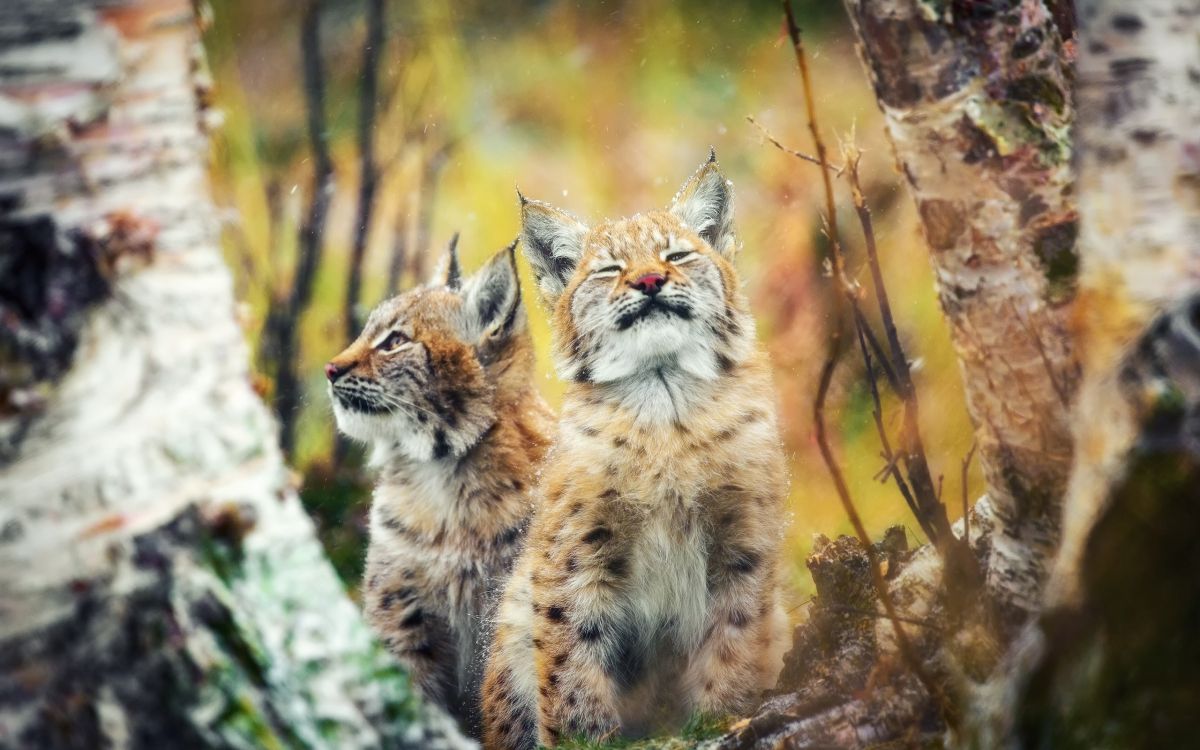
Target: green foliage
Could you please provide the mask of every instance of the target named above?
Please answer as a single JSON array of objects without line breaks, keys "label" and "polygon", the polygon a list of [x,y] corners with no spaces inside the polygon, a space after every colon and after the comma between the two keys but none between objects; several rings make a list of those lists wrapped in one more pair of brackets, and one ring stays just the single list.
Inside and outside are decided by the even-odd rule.
[{"label": "green foliage", "polygon": [[326,461],[314,461],[305,470],[302,495],[305,506],[316,523],[319,536],[336,571],[353,595],[357,595],[358,585],[362,577],[365,560],[364,552],[368,539],[368,510],[372,479],[360,468],[361,460],[359,451],[354,449],[343,466],[336,470]]}]

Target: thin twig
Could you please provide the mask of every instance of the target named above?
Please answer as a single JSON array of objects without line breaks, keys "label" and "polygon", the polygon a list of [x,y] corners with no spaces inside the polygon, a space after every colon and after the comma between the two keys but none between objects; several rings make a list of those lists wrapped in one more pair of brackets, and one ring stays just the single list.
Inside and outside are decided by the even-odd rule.
[{"label": "thin twig", "polygon": [[[764,126],[755,119],[753,115],[749,115],[745,118],[749,123],[756,127],[764,137],[777,148],[781,151],[802,160],[818,166],[822,164],[820,159],[809,154],[804,153],[789,147],[785,145],[779,140]],[[833,165],[827,165],[826,168],[834,170],[837,175],[841,174],[844,168],[843,166],[834,167]]]},{"label": "thin twig", "polygon": [[964,526],[963,541],[969,546],[970,531],[969,510],[968,485],[968,477],[970,465],[977,449],[977,440],[975,440],[962,462],[961,473],[961,485],[962,515]]},{"label": "thin twig", "polygon": [[894,453],[883,420],[882,404],[870,349],[867,342],[867,336],[870,331],[857,308],[855,321],[857,336],[865,367],[873,408],[872,414],[883,451],[883,456],[886,462],[884,469],[878,474],[877,478],[893,477],[901,494],[913,515],[919,520],[920,516],[909,487],[897,466],[898,457]]},{"label": "thin twig", "polygon": [[374,131],[378,101],[379,62],[385,43],[384,0],[367,0],[366,33],[362,53],[362,83],[360,91],[357,135],[359,154],[360,180],[356,220],[353,237],[347,282],[344,316],[346,341],[353,340],[358,334],[362,323],[357,312],[361,296],[362,270],[372,218],[379,175],[375,157]]},{"label": "thin twig", "polygon": [[[959,721],[957,712],[920,661],[904,629],[880,568],[874,547],[853,501],[847,484],[829,443],[824,413],[826,400],[834,372],[843,350],[840,323],[846,316],[839,314],[831,331],[827,356],[821,371],[813,412],[817,444],[845,511],[868,557],[871,577],[878,596],[893,627],[901,656],[941,709],[949,726],[957,728]],[[810,130],[820,163],[825,193],[831,251],[831,266],[840,290],[847,289],[839,243],[833,189],[826,148],[819,129],[810,75],[800,31],[795,20],[790,0],[782,0],[787,29],[800,71]],[[845,303],[843,294],[836,294],[835,299],[840,314]]]},{"label": "thin twig", "polygon": [[[886,613],[883,613],[875,611],[838,604],[829,604],[828,609],[835,612],[842,612],[850,614],[856,614],[878,618],[885,618],[890,616]],[[942,631],[942,627],[931,621],[901,616],[896,617],[901,622],[921,627],[940,632]]]},{"label": "thin twig", "polygon": [[849,146],[846,153],[847,175],[851,189],[853,202],[862,230],[868,265],[895,375],[894,387],[903,404],[903,424],[900,436],[900,452],[919,513],[918,521],[942,557],[952,604],[956,608],[969,606],[982,584],[982,573],[968,546],[953,535],[939,487],[935,486],[920,431],[919,400],[912,378],[911,365],[900,340],[881,268],[871,214],[861,184],[859,173],[861,152]]}]

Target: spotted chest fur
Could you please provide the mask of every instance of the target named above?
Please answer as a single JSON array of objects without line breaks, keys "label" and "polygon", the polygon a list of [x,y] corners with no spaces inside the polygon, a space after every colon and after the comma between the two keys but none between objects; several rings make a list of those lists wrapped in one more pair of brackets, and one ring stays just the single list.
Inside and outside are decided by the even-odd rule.
[{"label": "spotted chest fur", "polygon": [[[541,485],[544,496],[524,555],[509,586],[508,609],[500,613],[498,639],[522,648],[523,655],[502,666],[508,656],[500,646],[488,679],[503,670],[511,704],[525,706],[511,718],[497,721],[488,746],[527,747],[536,739],[546,744],[579,733],[600,737],[616,729],[631,737],[678,725],[696,710],[731,711],[743,709],[755,692],[771,685],[782,657],[785,623],[779,600],[777,563],[786,480],[773,412],[755,405],[765,383],[764,367],[747,367],[707,389],[707,419],[693,424],[643,424],[626,409],[596,400],[594,389],[583,387],[566,399],[559,435]],[[536,711],[537,736],[521,738],[514,727],[532,728]],[[532,662],[532,674],[514,678]],[[485,701],[494,685],[485,684]]]},{"label": "spotted chest fur", "polygon": [[[478,732],[478,701],[490,611],[523,543],[530,522],[529,492],[537,459],[515,465],[497,451],[495,443],[515,445],[527,438],[517,435],[494,435],[490,432],[484,442],[461,460],[418,462],[395,459],[384,467],[374,494],[370,517],[370,538],[365,574],[364,606],[370,621],[389,648],[411,666],[426,695],[451,709],[474,731]],[[545,449],[545,439],[529,443],[532,450]],[[531,403],[535,414],[545,408]]]}]

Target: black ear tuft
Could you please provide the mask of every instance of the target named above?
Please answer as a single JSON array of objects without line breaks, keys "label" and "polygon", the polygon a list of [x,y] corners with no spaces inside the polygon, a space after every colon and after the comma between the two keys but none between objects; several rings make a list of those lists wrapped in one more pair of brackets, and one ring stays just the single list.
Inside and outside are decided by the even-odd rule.
[{"label": "black ear tuft", "polygon": [[716,158],[715,149],[711,149],[708,159],[680,190],[669,210],[719,252],[731,258],[736,250],[736,242],[733,230],[733,198],[732,187],[721,173]]},{"label": "black ear tuft", "polygon": [[567,213],[541,202],[527,199],[517,191],[521,202],[522,224],[521,242],[538,282],[539,288],[547,301],[551,302],[561,294],[574,271],[582,254],[582,243],[588,227]]},{"label": "black ear tuft", "polygon": [[457,291],[461,288],[462,280],[461,267],[457,251],[457,246],[459,239],[459,233],[455,232],[449,241],[446,252],[436,267],[432,281],[433,284],[446,286],[453,291]]}]

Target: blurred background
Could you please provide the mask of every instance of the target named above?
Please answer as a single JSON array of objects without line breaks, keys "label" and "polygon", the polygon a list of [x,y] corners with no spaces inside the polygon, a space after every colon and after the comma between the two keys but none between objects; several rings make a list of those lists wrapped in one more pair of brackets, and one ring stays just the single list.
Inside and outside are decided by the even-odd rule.
[{"label": "blurred background", "polygon": [[[426,280],[453,233],[461,232],[459,250],[468,272],[517,235],[519,219],[515,188],[586,218],[614,217],[663,206],[714,146],[736,194],[736,216],[743,248],[738,264],[758,322],[758,336],[773,358],[792,483],[787,533],[794,612],[812,592],[804,562],[817,532],[831,536],[851,531],[812,438],[812,403],[827,338],[831,286],[821,270],[827,243],[821,226],[821,188],[818,169],[776,149],[746,117],[752,116],[788,146],[811,152],[798,74],[777,3],[716,1],[538,2],[407,0],[327,0],[314,11],[292,0],[214,0],[206,42],[222,124],[215,139],[215,193],[226,214],[224,244],[238,284],[247,336],[256,354],[258,387],[278,411],[285,446],[306,504],[349,591],[357,594],[371,484],[360,449],[336,440],[321,367],[352,338],[351,332],[378,300]],[[892,303],[917,376],[928,457],[953,519],[961,514],[962,463],[972,441],[961,385],[913,206],[898,181],[878,110],[857,58],[840,3],[811,0],[796,5],[809,46],[821,120],[829,143],[854,139],[865,151],[862,169]],[[894,485],[871,479],[883,466],[862,364],[848,355],[837,373],[829,415],[854,497],[874,537],[891,524],[905,524],[912,543],[921,537]],[[546,399],[557,407],[563,387],[548,360],[549,330],[521,260]],[[839,221],[851,271],[863,279],[861,234],[843,181],[838,181]],[[983,487],[973,466],[966,489],[973,499]],[[900,422],[895,402],[884,401],[890,427]]]}]

